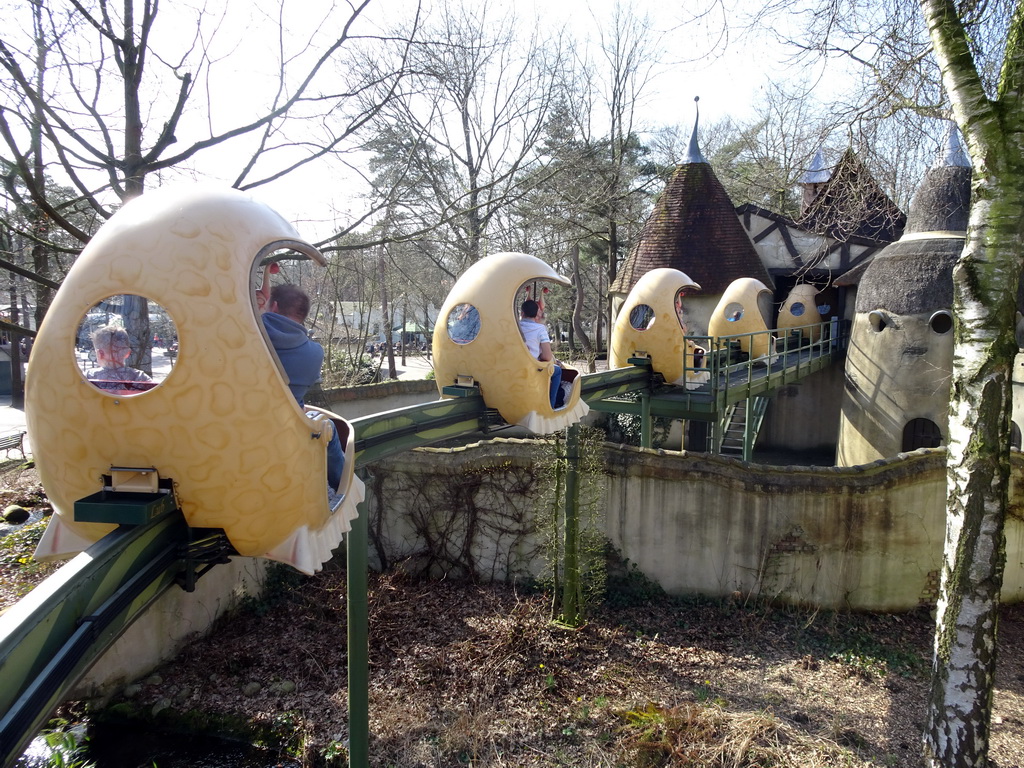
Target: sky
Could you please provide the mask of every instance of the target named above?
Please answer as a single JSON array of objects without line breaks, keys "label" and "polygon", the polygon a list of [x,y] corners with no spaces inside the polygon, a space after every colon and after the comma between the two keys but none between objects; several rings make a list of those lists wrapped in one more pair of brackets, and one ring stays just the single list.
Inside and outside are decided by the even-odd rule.
[{"label": "sky", "polygon": [[[743,32],[734,7],[742,7],[742,0],[726,0],[712,5],[727,15],[734,26],[724,38],[725,16],[711,14],[701,23],[682,23],[698,0],[636,0],[627,6],[636,17],[650,16],[652,42],[663,49],[652,70],[638,115],[640,127],[680,126],[687,135],[695,119],[694,97],[700,96],[700,116],[703,126],[728,116],[746,121],[756,116],[756,103],[771,80],[792,76],[784,62],[789,53],[764,29]],[[253,92],[272,83],[276,65],[274,53],[280,29],[272,4],[246,0],[212,0],[205,5],[215,15],[223,8],[232,20],[249,15],[249,25],[209,23],[203,43],[219,58],[213,69],[222,75],[207,91],[194,94],[210,103],[214,130],[237,124],[239,118],[259,111]],[[319,240],[363,208],[356,179],[339,174],[325,175],[323,163],[291,173],[287,178],[251,191],[300,227],[300,233],[309,240]],[[606,24],[615,14],[616,0],[490,0],[498,17],[505,8],[513,8],[520,20],[536,16],[545,30],[568,24],[578,39],[597,39],[597,25]],[[333,0],[286,0],[284,33],[292,50],[302,51],[306,36],[314,36]],[[202,154],[192,167],[193,176],[230,183],[244,161],[246,142],[236,142]],[[354,31],[374,31],[411,7],[410,0],[372,0]],[[184,25],[159,43],[176,43],[179,49],[188,42],[195,26]],[[201,136],[209,124],[192,125],[196,134]],[[182,145],[192,139],[181,130]]]},{"label": "sky", "polygon": [[[731,30],[728,46],[722,36],[723,17],[712,15],[702,24],[682,24],[686,7],[694,3],[637,0],[628,7],[637,16],[649,15],[653,37],[662,36],[660,43],[665,50],[654,67],[639,115],[641,125],[651,128],[679,125],[688,133],[695,119],[694,96],[700,96],[700,119],[705,125],[727,116],[743,119],[752,118],[759,95],[773,77],[786,76],[783,61],[788,53],[761,29],[740,40],[738,30]],[[299,171],[291,179],[252,191],[257,197],[265,198],[291,220],[308,220],[319,234],[333,226],[322,210],[352,208],[348,185],[328,183],[313,170]],[[262,73],[273,75],[272,51],[278,26],[254,0],[232,0],[232,14],[249,4],[253,24],[241,34],[218,29],[218,44],[231,55],[225,61],[242,63],[239,72],[249,84]],[[564,0],[558,4],[536,0],[515,0],[514,11],[523,20],[536,14],[544,27],[554,28],[561,24],[569,24],[578,38],[596,38],[596,24],[606,23],[615,13],[615,0]],[[236,116],[251,108],[250,88],[237,88],[237,81],[214,97],[221,114]],[[361,29],[371,29],[389,20],[401,9],[408,11],[410,0],[374,0],[365,12]],[[208,152],[199,173],[231,182],[229,169],[239,164],[227,162],[222,171]],[[301,20],[314,22],[324,10],[326,0],[303,0]],[[503,12],[501,4],[512,0],[493,0],[495,17]],[[293,14],[287,24],[297,37],[301,35]],[[320,213],[310,210],[311,206],[322,207]],[[230,157],[218,150],[221,160]],[[315,188],[319,198],[310,195]]]}]

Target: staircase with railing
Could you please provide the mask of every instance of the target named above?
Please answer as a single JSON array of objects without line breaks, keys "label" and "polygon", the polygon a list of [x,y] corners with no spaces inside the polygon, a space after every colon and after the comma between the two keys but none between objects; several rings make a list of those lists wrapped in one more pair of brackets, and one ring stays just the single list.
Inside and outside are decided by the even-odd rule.
[{"label": "staircase with railing", "polygon": [[770,398],[762,395],[733,403],[727,408],[714,433],[714,453],[739,457],[749,462]]}]

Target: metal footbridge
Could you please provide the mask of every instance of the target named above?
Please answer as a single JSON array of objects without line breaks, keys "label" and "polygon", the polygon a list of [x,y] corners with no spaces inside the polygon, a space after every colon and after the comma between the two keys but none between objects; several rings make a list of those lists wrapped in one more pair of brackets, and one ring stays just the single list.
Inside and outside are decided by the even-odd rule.
[{"label": "metal footbridge", "polygon": [[[152,514],[139,508],[140,519],[122,525],[61,568],[0,617],[0,766],[11,767],[29,742],[92,665],[158,597],[173,586],[191,591],[199,577],[232,554],[223,532],[188,528],[180,511],[157,504]],[[582,376],[582,398],[595,410],[640,415],[643,440],[649,447],[652,416],[711,421],[716,442],[723,445],[730,420],[741,405],[751,414],[775,389],[795,382],[831,364],[843,347],[843,339],[833,332],[832,337],[810,343],[784,341],[770,358],[749,361],[737,352],[738,337],[722,339],[692,338],[707,347],[707,381],[692,389],[666,385],[644,357],[635,359],[631,367]],[[407,450],[473,434],[499,431],[507,426],[478,394],[403,408],[351,421],[356,435],[356,470],[368,468],[375,461]],[[365,507],[347,535],[350,766],[368,766],[368,527]]]},{"label": "metal footbridge", "polygon": [[[651,417],[708,422],[711,426],[705,451],[709,453],[730,453],[749,461],[771,395],[780,388],[800,381],[808,376],[829,366],[845,349],[845,338],[838,323],[824,323],[795,329],[783,336],[776,336],[777,330],[726,337],[687,336],[699,347],[708,350],[702,368],[686,368],[687,375],[695,379],[707,378],[707,382],[690,384],[693,388],[667,385],[654,377],[631,397],[602,396],[591,399],[587,395],[587,380],[593,377],[584,377],[584,397],[593,410],[614,413],[629,413],[641,417],[641,446],[651,447]],[[740,350],[758,347],[756,336],[772,335],[771,355],[752,359]],[[650,365],[643,357],[629,360],[636,366]]]}]

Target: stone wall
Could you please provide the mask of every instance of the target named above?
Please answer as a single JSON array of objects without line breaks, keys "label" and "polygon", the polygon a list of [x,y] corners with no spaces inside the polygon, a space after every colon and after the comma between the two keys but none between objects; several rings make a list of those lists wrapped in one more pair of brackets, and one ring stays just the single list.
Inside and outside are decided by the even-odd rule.
[{"label": "stone wall", "polygon": [[437,578],[450,576],[496,582],[539,576],[538,559],[542,556],[535,521],[542,490],[536,464],[545,443],[534,440],[504,438],[453,449],[422,448],[374,463],[366,486],[369,509],[370,567],[383,571],[398,566]]},{"label": "stone wall", "polygon": [[[713,596],[761,596],[784,602],[840,609],[900,611],[935,602],[944,533],[944,450],[930,448],[860,467],[769,467],[703,454],[642,449],[604,444],[605,474],[600,480],[605,533],[615,549],[671,594],[698,593]],[[544,501],[543,475],[538,466],[547,444],[533,439],[497,439],[455,449],[421,448],[375,463],[367,483],[371,567],[402,568],[436,577],[466,577],[489,581],[514,581],[542,575],[546,564],[537,514],[552,514]],[[260,595],[267,562],[236,557],[199,581],[195,593],[171,589],[113,645],[75,689],[76,698],[103,697],[172,657],[194,636],[206,633],[215,619],[247,595]],[[1006,523],[1007,559],[1002,598],[1005,603],[1024,601],[1024,485],[1016,482]],[[1024,456],[1013,453],[1013,478],[1024,478]]]},{"label": "stone wall", "polygon": [[783,449],[797,451],[828,451],[830,456],[834,456],[838,437],[839,407],[843,383],[844,372],[842,364],[834,364],[797,382],[778,389],[772,395],[756,445],[760,449]]},{"label": "stone wall", "polygon": [[[714,596],[761,596],[785,602],[840,609],[902,611],[935,601],[944,533],[944,452],[940,449],[923,450],[860,467],[768,467],[707,455],[607,446],[606,535],[623,556],[672,594],[697,593]],[[536,576],[543,563],[534,518],[540,491],[533,468],[542,448],[536,440],[495,440],[460,449],[421,449],[376,464],[369,486],[372,563],[386,568],[398,564],[438,576],[448,573],[486,579],[513,580]],[[1008,556],[1003,592],[1004,602],[1024,600],[1024,522],[1021,485],[1017,483],[1006,527]],[[1015,478],[1024,470],[1024,459],[1014,454]]]}]

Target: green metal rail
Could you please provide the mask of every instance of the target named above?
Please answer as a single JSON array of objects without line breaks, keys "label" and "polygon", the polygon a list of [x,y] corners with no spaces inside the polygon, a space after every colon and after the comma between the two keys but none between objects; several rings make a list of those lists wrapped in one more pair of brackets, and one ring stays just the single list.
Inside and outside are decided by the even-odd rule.
[{"label": "green metal rail", "polygon": [[174,510],[146,526],[128,527],[122,526],[74,558],[0,617],[0,762],[7,767],[17,759],[28,742],[92,664],[145,609],[174,582],[184,568],[180,555],[181,543],[188,540],[188,530],[180,511]]},{"label": "green metal rail", "polygon": [[83,552],[74,557],[0,617],[0,766],[12,766],[32,738],[96,660],[162,594],[175,583],[190,592],[198,578],[218,563],[227,562],[229,545],[222,531],[189,529],[179,509],[172,509],[144,525],[122,525]]},{"label": "green metal rail", "polygon": [[[375,461],[413,448],[427,446],[478,432],[489,432],[508,427],[495,410],[486,408],[482,397],[475,388],[468,388],[464,396],[416,405],[372,415],[351,421],[355,434],[356,470],[365,467]],[[602,399],[630,392],[645,391],[650,388],[653,377],[648,364],[581,376],[581,398],[593,407],[593,403]]]}]

